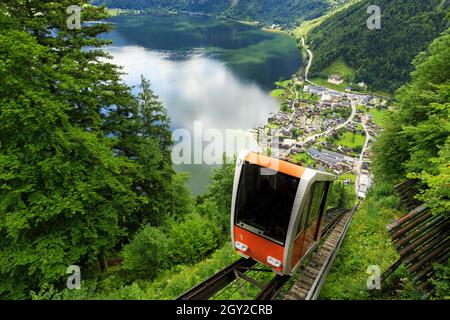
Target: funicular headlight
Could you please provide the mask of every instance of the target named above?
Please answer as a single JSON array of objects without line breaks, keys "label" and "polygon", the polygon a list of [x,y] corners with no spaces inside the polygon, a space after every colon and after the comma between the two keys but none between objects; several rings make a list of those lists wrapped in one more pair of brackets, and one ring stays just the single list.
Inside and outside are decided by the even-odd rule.
[{"label": "funicular headlight", "polygon": [[243,252],[246,252],[248,250],[248,246],[238,241],[236,241],[235,244],[235,248]]},{"label": "funicular headlight", "polygon": [[268,256],[267,261],[268,263],[276,268],[282,267],[281,266],[281,261],[278,260],[270,256]]}]

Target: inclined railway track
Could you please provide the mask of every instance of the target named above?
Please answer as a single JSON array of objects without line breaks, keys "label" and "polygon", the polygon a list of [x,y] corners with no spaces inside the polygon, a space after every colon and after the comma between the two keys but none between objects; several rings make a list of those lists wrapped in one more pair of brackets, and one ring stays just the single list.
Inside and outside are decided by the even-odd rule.
[{"label": "inclined railway track", "polygon": [[[353,216],[359,204],[352,210],[348,211],[341,209],[337,209],[329,211],[325,219],[325,226],[323,230],[323,238],[310,253],[305,257],[301,267],[299,277],[293,286],[285,296],[285,300],[307,300],[316,299],[318,295],[341,244]],[[259,293],[253,300],[272,300],[276,298],[291,277],[287,276],[275,275],[272,280],[265,284],[261,283],[250,276],[250,273],[261,272],[268,272],[267,269],[259,268],[260,264],[251,259],[246,259],[242,258],[214,275],[177,298],[176,300],[209,300],[219,296],[228,286],[240,280],[242,284],[235,286],[235,291],[241,289],[245,283],[249,283],[259,289]]]},{"label": "inclined railway track", "polygon": [[303,264],[300,270],[298,279],[285,296],[285,300],[316,300],[324,283],[345,236],[354,214],[359,206],[359,203],[355,208],[350,211],[346,211],[336,219],[332,219],[332,227],[329,228],[327,233],[318,245],[318,247],[308,260]]}]

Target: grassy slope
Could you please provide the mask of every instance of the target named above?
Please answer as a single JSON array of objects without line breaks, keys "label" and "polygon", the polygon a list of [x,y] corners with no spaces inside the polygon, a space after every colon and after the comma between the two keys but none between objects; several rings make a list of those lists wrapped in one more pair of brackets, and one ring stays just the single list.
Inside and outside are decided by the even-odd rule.
[{"label": "grassy slope", "polygon": [[311,82],[317,85],[325,87],[331,89],[339,91],[344,91],[348,84],[344,82],[344,83],[337,85],[338,84],[333,84],[328,82],[328,79],[318,78],[313,78],[312,77]]},{"label": "grassy slope", "polygon": [[378,110],[380,109],[373,108],[369,110],[365,107],[363,106],[358,106],[359,111],[360,110],[363,110],[365,114],[368,113],[369,113],[372,115],[374,123],[377,125],[382,127],[384,125],[385,121],[385,119],[388,114],[387,110]]},{"label": "grassy slope", "polygon": [[329,76],[335,74],[348,78],[354,78],[355,74],[355,70],[347,65],[343,58],[341,57],[335,61],[329,66],[321,71]]},{"label": "grassy slope", "polygon": [[340,139],[333,143],[336,145],[345,147],[350,148],[354,148],[359,146],[362,147],[364,146],[366,136],[358,134],[354,134],[350,131],[346,131],[342,136]]},{"label": "grassy slope", "polygon": [[385,110],[379,110],[375,108],[374,108],[369,111],[373,118],[373,121],[379,126],[383,126],[385,122],[385,118],[387,115],[387,111]]},{"label": "grassy slope", "polygon": [[395,218],[400,216],[399,212],[389,209],[390,204],[395,203],[395,199],[391,197],[387,198],[382,198],[378,201],[373,198],[368,200],[358,211],[355,215],[347,235],[339,252],[324,286],[321,292],[320,299],[367,299],[372,298],[371,294],[367,289],[367,284],[368,275],[366,272],[369,266],[376,265],[380,267],[382,272],[388,268],[399,258],[393,246],[387,233],[386,226]]},{"label": "grassy slope", "polygon": [[321,23],[335,14],[347,8],[351,5],[361,0],[353,0],[355,1],[350,1],[346,4],[322,16],[312,20],[304,21],[300,24],[300,26],[293,31],[294,35],[298,38],[300,38],[303,36],[307,37],[308,33],[314,28],[320,25]]}]

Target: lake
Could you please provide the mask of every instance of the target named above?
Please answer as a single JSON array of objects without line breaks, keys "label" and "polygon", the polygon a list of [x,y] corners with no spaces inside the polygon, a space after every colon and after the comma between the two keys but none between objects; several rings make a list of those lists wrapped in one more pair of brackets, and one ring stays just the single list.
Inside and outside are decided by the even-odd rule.
[{"label": "lake", "polygon": [[[238,22],[222,21],[212,17],[180,15],[160,15],[142,14],[111,17],[109,21],[115,24],[115,30],[103,36],[113,41],[113,45],[105,48],[113,57],[113,61],[124,68],[124,81],[131,86],[139,85],[142,74],[151,82],[152,88],[167,108],[171,121],[171,130],[183,129],[194,134],[194,123],[202,127],[203,132],[212,129],[221,132],[231,129],[249,130],[266,123],[269,113],[277,111],[279,103],[269,93],[275,87],[273,83],[281,78],[289,79],[301,66],[301,58],[294,40],[285,34],[265,31]],[[206,192],[213,165],[203,164],[182,164],[174,166],[176,170],[190,173],[191,177],[189,185],[194,195]],[[203,136],[200,130],[192,139]],[[203,148],[209,144],[204,141]]]}]

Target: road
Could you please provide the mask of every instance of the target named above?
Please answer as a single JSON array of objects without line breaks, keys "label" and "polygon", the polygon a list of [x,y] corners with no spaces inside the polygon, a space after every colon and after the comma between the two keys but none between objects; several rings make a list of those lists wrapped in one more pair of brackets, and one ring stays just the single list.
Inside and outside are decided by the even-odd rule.
[{"label": "road", "polygon": [[[352,112],[350,117],[343,123],[339,125],[333,127],[323,132],[309,136],[305,138],[302,140],[298,140],[297,143],[299,143],[303,145],[316,139],[321,137],[330,135],[333,131],[341,129],[345,127],[354,120],[355,117],[357,112],[357,106],[356,102],[352,102],[351,104],[352,108]],[[284,158],[288,156],[293,148],[295,148],[295,144],[294,146],[284,152],[282,156],[284,157]],[[368,141],[365,142],[368,144]]]},{"label": "road", "polygon": [[362,171],[362,165],[364,161],[364,155],[366,152],[368,148],[371,137],[368,131],[367,127],[365,123],[361,123],[364,129],[366,134],[366,138],[364,146],[360,155],[359,160],[357,163],[356,174],[357,175],[355,183],[355,190],[358,195],[360,178],[362,174],[361,169]]},{"label": "road", "polygon": [[309,82],[308,77],[309,71],[312,64],[313,59],[313,55],[312,51],[308,48],[306,46],[305,41],[303,35],[302,38],[302,45],[306,50],[309,56],[308,64],[307,65],[305,71],[305,82]]}]

